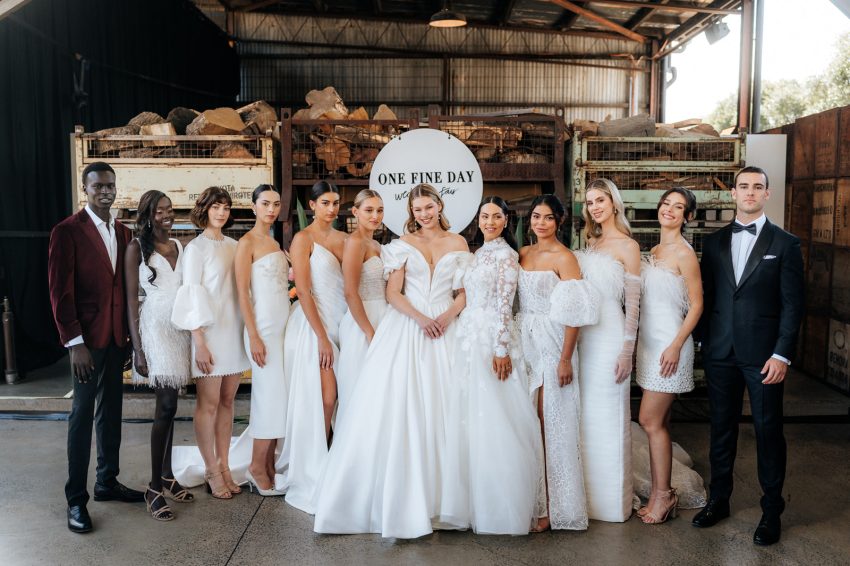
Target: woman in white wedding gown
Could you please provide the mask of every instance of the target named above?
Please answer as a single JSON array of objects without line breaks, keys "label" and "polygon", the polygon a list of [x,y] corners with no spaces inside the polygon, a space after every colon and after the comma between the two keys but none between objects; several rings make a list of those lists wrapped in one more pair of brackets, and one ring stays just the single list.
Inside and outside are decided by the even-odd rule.
[{"label": "woman in white wedding gown", "polygon": [[[669,426],[672,404],[677,394],[690,391],[694,388],[693,375],[694,347],[691,335],[703,311],[703,296],[699,264],[695,252],[683,236],[685,223],[693,219],[697,204],[695,196],[689,190],[677,187],[666,191],[658,203],[657,214],[661,229],[660,243],[652,249],[650,257],[642,265],[643,292],[641,302],[640,332],[636,356],[637,381],[643,390],[639,421],[648,438],[651,491],[639,495],[648,496],[648,504],[638,511],[644,523],[653,524],[662,523],[675,514],[680,498],[688,500],[686,506],[699,506],[705,501],[700,479],[696,491],[688,478],[699,475],[679,464],[676,476],[671,479],[673,463]],[[677,495],[677,487],[683,492]]]},{"label": "woman in white wedding gown", "polygon": [[531,204],[530,225],[536,237],[535,243],[520,250],[519,294],[520,308],[517,319],[529,376],[528,389],[535,401],[542,428],[545,451],[545,465],[540,476],[540,487],[536,512],[537,522],[534,530],[556,529],[587,530],[588,519],[581,454],[580,429],[580,390],[584,376],[578,372],[575,348],[579,326],[596,323],[598,297],[593,289],[581,276],[575,255],[556,238],[566,211],[554,195],[543,195],[536,198]]},{"label": "woman in white wedding gown", "polygon": [[414,538],[428,534],[433,528],[466,526],[455,518],[445,516],[444,508],[455,507],[455,503],[444,499],[443,470],[447,435],[457,433],[446,429],[446,408],[456,389],[451,380],[450,362],[458,337],[454,320],[465,305],[463,292],[455,296],[451,286],[460,261],[468,255],[466,240],[451,232],[442,212],[443,204],[436,190],[428,184],[413,187],[408,198],[409,219],[405,236],[382,248],[383,269],[388,276],[387,297],[391,306],[378,328],[367,353],[337,436],[334,440],[318,491],[314,529],[318,533],[380,533],[385,537]]},{"label": "woman in white wedding gown", "polygon": [[[466,291],[466,305],[457,322],[460,344],[455,350],[451,379],[460,386],[461,394],[452,398],[449,413],[449,429],[456,432],[449,435],[447,462],[450,469],[445,479],[459,491],[451,499],[469,506],[452,512],[453,516],[468,517],[468,523],[475,533],[525,535],[536,522],[538,490],[543,454],[540,425],[528,395],[527,379],[512,313],[519,268],[516,244],[508,228],[508,208],[503,198],[490,196],[485,198],[479,208],[478,223],[484,242],[466,267],[458,271],[457,283]],[[457,480],[452,482],[452,474],[457,474]]]},{"label": "woman in white wedding gown", "polygon": [[335,428],[338,429],[352,393],[364,358],[377,328],[387,309],[386,295],[380,244],[374,240],[374,233],[382,225],[384,212],[383,201],[378,193],[371,189],[364,189],[356,195],[352,208],[352,214],[357,220],[357,228],[345,241],[342,264],[345,297],[348,308],[340,325],[340,354],[337,382],[339,399]]},{"label": "woman in white wedding gown", "polygon": [[[263,495],[283,495],[274,489],[275,467],[275,454],[278,440],[284,438],[286,427],[286,411],[281,409],[288,401],[288,389],[284,374],[283,348],[285,330],[289,312],[287,289],[288,262],[278,243],[273,238],[270,231],[280,212],[281,196],[272,185],[259,185],[252,194],[252,208],[256,218],[254,227],[239,240],[234,265],[239,303],[245,325],[244,342],[246,352],[251,356],[252,380],[250,423],[244,434],[253,439],[250,463],[244,473],[245,479]],[[230,465],[237,467],[232,453]]]},{"label": "woman in white wedding gown", "polygon": [[310,189],[309,204],[314,213],[313,223],[295,235],[290,251],[299,304],[289,317],[284,344],[284,365],[289,391],[284,448],[280,459],[287,468],[278,488],[286,493],[286,503],[312,514],[316,484],[328,452],[331,422],[337,399],[336,378],[339,325],[346,307],[340,261],[346,235],[332,227],[339,213],[340,197],[338,188],[321,180]]},{"label": "woman in white wedding gown", "polygon": [[633,493],[631,454],[630,377],[638,324],[640,293],[640,246],[630,237],[631,231],[617,187],[608,179],[596,179],[587,185],[584,209],[588,246],[577,254],[583,277],[591,283],[600,294],[598,323],[581,329],[578,346],[581,382],[582,436],[582,452],[589,518],[612,522],[623,522],[631,516]]}]

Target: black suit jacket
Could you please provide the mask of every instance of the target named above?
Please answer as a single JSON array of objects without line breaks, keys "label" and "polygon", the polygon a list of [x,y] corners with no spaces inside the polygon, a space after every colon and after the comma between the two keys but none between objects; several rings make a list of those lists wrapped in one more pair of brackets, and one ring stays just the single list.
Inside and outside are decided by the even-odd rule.
[{"label": "black suit jacket", "polygon": [[736,286],[731,252],[732,224],[725,226],[704,239],[701,269],[704,292],[704,309],[699,328],[699,336],[703,343],[703,354],[709,359],[723,359],[733,354],[738,362],[761,367],[774,353],[793,361],[804,304],[803,264],[799,238],[774,225],[767,220],[754,245],[739,283]]}]

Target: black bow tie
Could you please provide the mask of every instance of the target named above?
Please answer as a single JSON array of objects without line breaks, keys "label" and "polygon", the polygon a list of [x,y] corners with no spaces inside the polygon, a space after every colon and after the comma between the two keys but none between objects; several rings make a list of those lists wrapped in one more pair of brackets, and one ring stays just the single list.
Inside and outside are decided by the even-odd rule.
[{"label": "black bow tie", "polygon": [[746,226],[742,225],[736,221],[732,226],[733,233],[738,233],[742,231],[748,231],[751,235],[756,236],[757,232],[756,226],[754,223]]}]

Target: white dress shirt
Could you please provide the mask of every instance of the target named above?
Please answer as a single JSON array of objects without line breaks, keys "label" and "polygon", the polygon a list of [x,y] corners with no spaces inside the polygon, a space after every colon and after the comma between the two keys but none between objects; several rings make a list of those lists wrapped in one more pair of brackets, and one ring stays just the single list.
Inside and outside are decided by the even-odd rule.
[{"label": "white dress shirt", "polygon": [[[105,222],[99,217],[86,205],[85,210],[97,228],[109,257],[113,272],[114,273],[116,268],[118,251],[117,240],[115,229],[115,220],[110,216],[109,221]],[[84,343],[83,338],[81,334],[68,342],[64,345],[67,348]]]},{"label": "white dress shirt", "polygon": [[[732,260],[736,284],[740,282],[741,278],[750,255],[757,239],[766,222],[766,217],[763,213],[759,218],[747,224],[744,224],[737,220],[735,222],[743,226],[748,226],[754,224],[756,228],[756,234],[754,235],[745,230],[732,234],[731,247]],[[784,357],[774,353],[771,357],[790,365],[790,361]]]}]

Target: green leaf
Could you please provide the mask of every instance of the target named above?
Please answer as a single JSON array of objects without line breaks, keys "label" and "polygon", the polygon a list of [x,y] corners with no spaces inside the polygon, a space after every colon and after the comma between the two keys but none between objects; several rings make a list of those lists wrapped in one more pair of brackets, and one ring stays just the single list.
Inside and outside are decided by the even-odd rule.
[{"label": "green leaf", "polygon": [[305,211],[301,202],[296,194],[296,205],[299,230],[305,229],[308,225],[307,217]]},{"label": "green leaf", "polygon": [[523,238],[523,219],[521,216],[517,216],[517,224],[515,232],[515,237],[518,247],[522,247],[524,245]]}]

